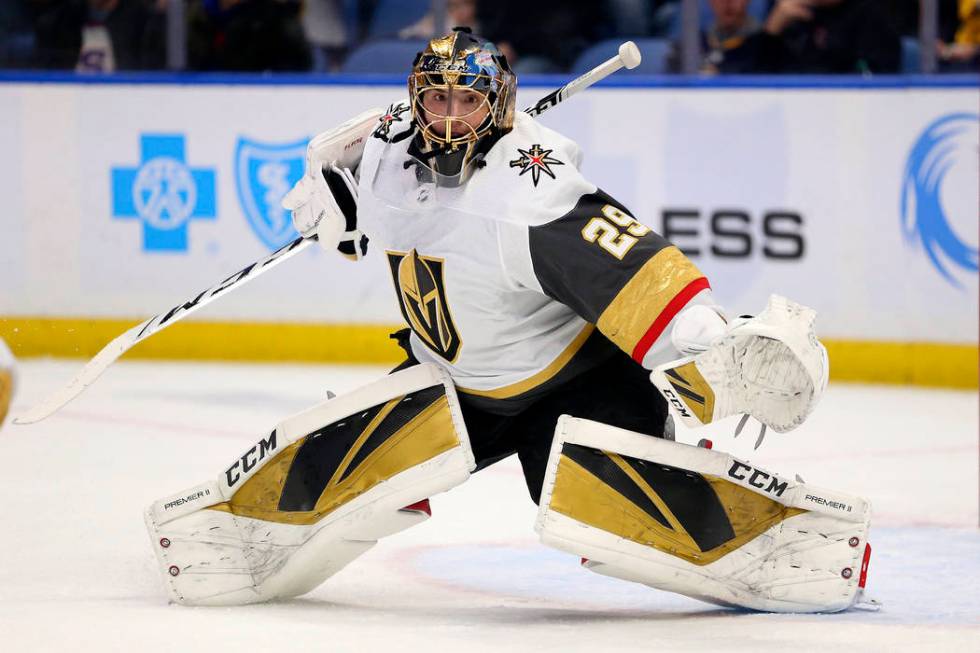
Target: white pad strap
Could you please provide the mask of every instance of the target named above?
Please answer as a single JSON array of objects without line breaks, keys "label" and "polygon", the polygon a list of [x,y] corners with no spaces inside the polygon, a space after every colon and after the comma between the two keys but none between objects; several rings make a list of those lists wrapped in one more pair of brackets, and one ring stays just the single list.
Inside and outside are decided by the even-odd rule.
[{"label": "white pad strap", "polygon": [[713,422],[734,414],[747,413],[778,432],[786,432],[801,424],[816,406],[827,385],[829,366],[826,350],[816,337],[813,328],[816,311],[773,294],[766,308],[756,317],[735,322],[731,329],[702,353],[659,366],[651,375],[651,379],[686,425],[694,427]]},{"label": "white pad strap", "polygon": [[439,366],[423,364],[398,372],[287,419],[225,469],[217,478],[155,502],[145,512],[145,520],[170,599],[178,603],[196,605],[236,605],[298,595],[310,590],[374,545],[379,538],[425,520],[427,508],[414,505],[464,482],[476,466],[451,380]]},{"label": "white pad strap", "polygon": [[830,612],[846,609],[858,600],[867,571],[870,506],[864,499],[794,481],[723,453],[654,438],[591,421],[563,416],[559,421],[546,473],[536,527],[544,543],[588,559],[588,567],[598,572],[715,603],[777,612]]}]

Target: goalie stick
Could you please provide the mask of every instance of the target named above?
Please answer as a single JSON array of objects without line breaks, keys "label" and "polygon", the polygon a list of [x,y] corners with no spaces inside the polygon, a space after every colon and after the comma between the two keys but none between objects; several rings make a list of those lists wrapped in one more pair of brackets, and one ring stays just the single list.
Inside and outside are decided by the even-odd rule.
[{"label": "goalie stick", "polygon": [[[14,424],[30,424],[42,420],[58,411],[98,379],[109,366],[138,343],[202,308],[219,297],[241,286],[304,250],[314,241],[300,237],[265,258],[251,264],[217,284],[203,291],[193,298],[149,319],[119,335],[107,345],[64,387],[14,419]],[[641,62],[641,55],[636,45],[630,40],[620,45],[617,55],[547,95],[524,112],[536,117],[622,68],[633,69]]]}]

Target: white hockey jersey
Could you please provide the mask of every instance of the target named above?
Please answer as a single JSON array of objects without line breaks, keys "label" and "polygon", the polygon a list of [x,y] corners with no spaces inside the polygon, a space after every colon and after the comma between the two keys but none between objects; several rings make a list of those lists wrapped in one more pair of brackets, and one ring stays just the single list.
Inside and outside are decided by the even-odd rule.
[{"label": "white hockey jersey", "polygon": [[357,226],[387,258],[401,311],[412,331],[411,348],[417,360],[445,366],[466,398],[496,412],[509,413],[553,386],[610,357],[617,346],[640,363],[677,311],[708,286],[706,279],[681,252],[630,215],[627,209],[586,180],[579,171],[582,156],[578,145],[523,113],[517,114],[513,129],[489,149],[484,164],[459,188],[445,188],[428,182],[408,153],[414,131],[406,103],[391,106],[365,147],[359,170]]}]

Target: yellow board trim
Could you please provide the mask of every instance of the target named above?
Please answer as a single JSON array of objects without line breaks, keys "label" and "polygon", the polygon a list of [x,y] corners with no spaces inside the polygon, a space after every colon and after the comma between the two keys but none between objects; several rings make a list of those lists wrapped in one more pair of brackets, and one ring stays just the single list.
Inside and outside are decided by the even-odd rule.
[{"label": "yellow board trim", "polygon": [[[404,326],[394,325],[214,322],[187,320],[174,325],[140,343],[124,356],[128,359],[170,359],[238,361],[315,362],[373,364],[397,364],[405,360],[405,353],[389,335]],[[0,317],[0,337],[6,341],[17,358],[46,356],[87,359],[93,357],[111,340],[144,320],[26,317]]]},{"label": "yellow board trim", "polygon": [[587,323],[584,328],[562,352],[546,367],[527,379],[493,390],[478,390],[457,386],[458,391],[471,395],[498,399],[514,397],[533,389],[547,382],[560,372],[585,343],[594,330],[594,325]]},{"label": "yellow board trim", "polygon": [[624,286],[599,317],[597,324],[599,330],[624,351],[631,354],[637,345],[672,300],[689,284],[704,276],[676,246],[668,246],[654,254]]},{"label": "yellow board trim", "polygon": [[[141,343],[124,357],[128,359],[168,359],[373,364],[396,364],[404,360],[404,353],[388,335],[403,327],[399,325],[208,322],[189,320],[175,325]],[[846,340],[822,340],[830,354],[832,380],[972,389],[980,387],[978,345],[913,342],[893,342]],[[142,320],[67,318],[18,316],[0,318],[0,335],[18,358],[27,358],[44,356],[89,359],[114,338]]]},{"label": "yellow board trim", "polygon": [[977,389],[980,385],[980,361],[977,344],[956,344],[913,342],[890,342],[822,340],[828,351],[830,363],[830,378],[835,381],[902,384],[923,386]]}]

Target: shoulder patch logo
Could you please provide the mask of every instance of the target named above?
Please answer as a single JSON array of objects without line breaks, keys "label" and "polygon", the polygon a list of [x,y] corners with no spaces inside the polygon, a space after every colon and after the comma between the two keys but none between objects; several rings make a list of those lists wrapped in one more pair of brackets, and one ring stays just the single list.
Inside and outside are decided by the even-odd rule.
[{"label": "shoulder patch logo", "polygon": [[390,104],[385,114],[379,120],[380,123],[373,133],[374,137],[389,141],[391,128],[394,122],[404,122],[402,115],[410,110],[406,103]]},{"label": "shoulder patch logo", "polygon": [[537,187],[542,172],[553,179],[557,178],[550,166],[557,165],[563,165],[565,163],[549,155],[554,151],[551,149],[542,149],[540,144],[533,144],[530,149],[526,150],[518,148],[518,151],[521,156],[517,159],[509,162],[510,167],[515,168],[520,168],[519,177],[530,171],[534,186]]}]

